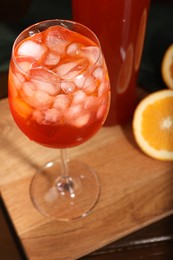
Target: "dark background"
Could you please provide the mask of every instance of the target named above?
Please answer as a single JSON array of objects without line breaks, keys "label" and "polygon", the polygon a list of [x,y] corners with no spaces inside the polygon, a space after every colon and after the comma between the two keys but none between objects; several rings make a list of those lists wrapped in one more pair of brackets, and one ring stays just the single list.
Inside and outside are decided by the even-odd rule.
[{"label": "dark background", "polygon": [[[32,24],[43,20],[57,18],[68,19],[72,19],[72,13],[71,0],[6,0],[1,0],[0,15],[0,74],[8,71],[8,66],[11,53],[12,44],[19,33],[25,28]],[[145,40],[138,81],[140,86],[147,90],[152,91],[158,90],[166,87],[162,81],[161,72],[161,63],[164,54],[169,45],[173,43],[173,0],[151,0],[151,4],[149,14]],[[0,88],[2,81],[0,76]]]}]

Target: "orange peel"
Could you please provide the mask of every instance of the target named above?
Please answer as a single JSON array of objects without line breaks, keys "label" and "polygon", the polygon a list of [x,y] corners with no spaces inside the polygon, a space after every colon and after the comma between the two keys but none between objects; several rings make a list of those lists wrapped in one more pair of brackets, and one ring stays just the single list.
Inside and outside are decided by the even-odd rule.
[{"label": "orange peel", "polygon": [[163,57],[161,67],[161,71],[162,77],[164,82],[168,88],[173,89],[173,44],[171,44],[167,49]]}]

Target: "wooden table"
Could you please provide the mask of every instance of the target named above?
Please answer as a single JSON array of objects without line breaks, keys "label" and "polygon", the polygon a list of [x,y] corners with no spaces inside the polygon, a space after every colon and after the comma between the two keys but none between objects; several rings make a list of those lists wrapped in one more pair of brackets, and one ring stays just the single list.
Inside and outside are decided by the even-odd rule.
[{"label": "wooden table", "polygon": [[[26,255],[30,259],[76,259],[95,251],[149,225],[167,217],[173,213],[173,195],[172,191],[173,183],[173,166],[172,162],[163,162],[151,159],[142,153],[136,145],[133,136],[130,123],[124,126],[108,127],[103,127],[96,136],[84,144],[69,151],[69,155],[72,159],[76,157],[92,166],[97,172],[100,179],[102,190],[99,202],[92,214],[78,221],[66,222],[53,221],[46,218],[36,211],[30,199],[29,192],[29,186],[32,178],[38,168],[46,162],[53,159],[57,159],[58,155],[57,150],[49,149],[30,142],[16,126],[11,116],[8,105],[7,99],[2,99],[0,102],[1,117],[0,128],[1,137],[0,142],[0,156],[1,160],[0,183],[1,196],[17,235]],[[106,247],[112,250],[112,245]]]},{"label": "wooden table", "polygon": [[[81,260],[113,260],[111,259],[126,260],[134,259],[138,260],[140,259],[149,260],[173,260],[173,215],[170,216],[148,226],[123,238],[112,243],[81,258]],[[0,259],[5,260],[27,260],[24,250],[19,239],[16,234],[10,219],[5,208],[3,203],[1,199],[0,200]]]}]

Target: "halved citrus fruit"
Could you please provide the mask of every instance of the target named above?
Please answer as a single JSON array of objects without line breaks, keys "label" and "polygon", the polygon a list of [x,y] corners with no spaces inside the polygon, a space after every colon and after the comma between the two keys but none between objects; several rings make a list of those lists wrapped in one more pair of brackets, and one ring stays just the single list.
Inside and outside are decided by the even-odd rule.
[{"label": "halved citrus fruit", "polygon": [[173,89],[173,44],[171,44],[166,51],[163,57],[162,63],[161,66],[161,71],[163,80],[167,86],[168,88]]},{"label": "halved citrus fruit", "polygon": [[133,122],[133,131],[135,139],[137,143],[143,152],[152,157],[156,159],[164,160],[169,161],[173,160],[173,91],[168,89],[164,90],[157,91],[145,97],[138,105],[134,113]]}]

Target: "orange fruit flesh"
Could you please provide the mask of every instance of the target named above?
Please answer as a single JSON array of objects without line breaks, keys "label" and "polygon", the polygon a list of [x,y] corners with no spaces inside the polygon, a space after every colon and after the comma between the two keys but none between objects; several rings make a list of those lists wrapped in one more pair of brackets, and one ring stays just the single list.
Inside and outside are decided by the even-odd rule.
[{"label": "orange fruit flesh", "polygon": [[153,158],[168,161],[173,161],[173,91],[168,89],[164,90],[157,91],[145,97],[138,105],[134,113],[133,122],[133,131],[136,142],[143,152]]},{"label": "orange fruit flesh", "polygon": [[143,113],[142,128],[142,134],[144,138],[144,139],[148,140],[149,145],[158,150],[164,150],[173,151],[173,114],[171,118],[170,111],[173,113],[173,98],[169,97],[168,97],[163,100],[156,101],[153,105],[149,105]]},{"label": "orange fruit flesh", "polygon": [[14,99],[12,102],[13,110],[18,113],[21,117],[25,118],[29,117],[32,111],[32,108],[27,104],[18,98]]}]

